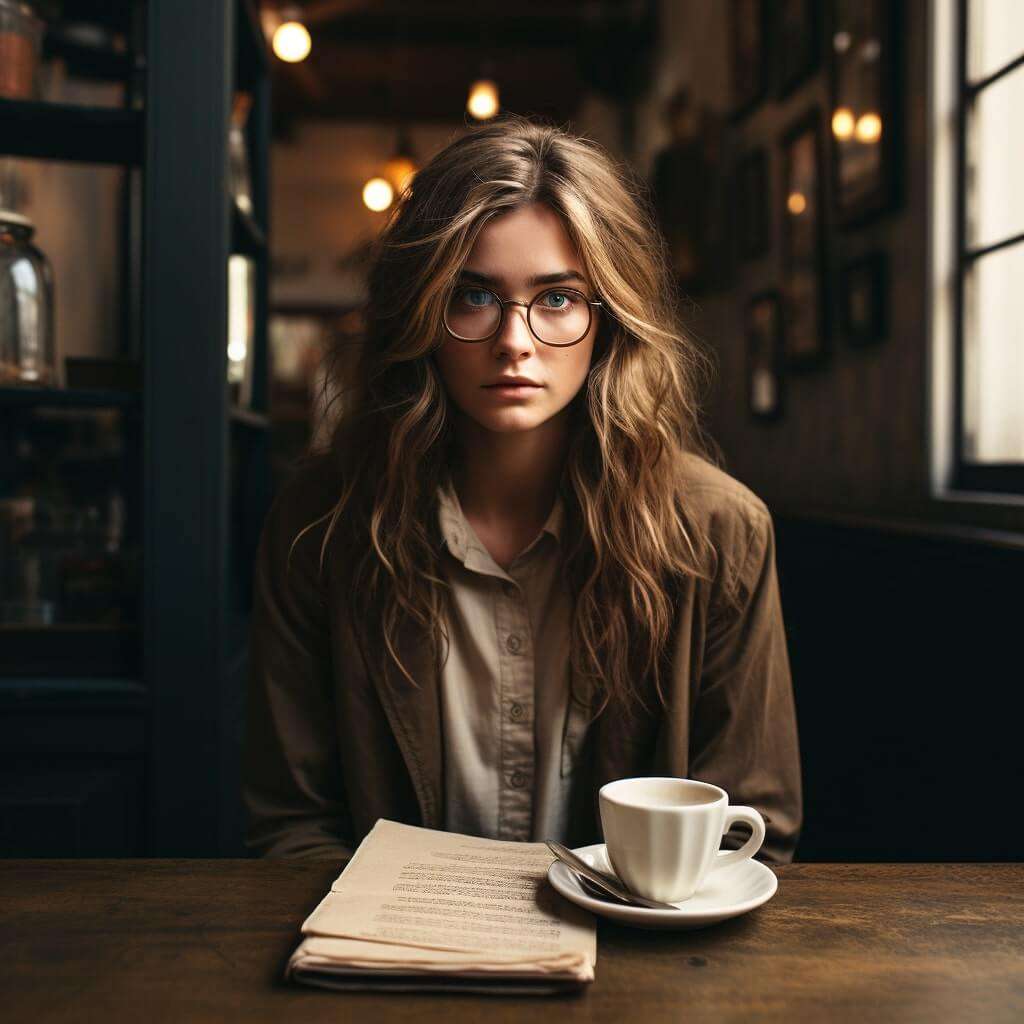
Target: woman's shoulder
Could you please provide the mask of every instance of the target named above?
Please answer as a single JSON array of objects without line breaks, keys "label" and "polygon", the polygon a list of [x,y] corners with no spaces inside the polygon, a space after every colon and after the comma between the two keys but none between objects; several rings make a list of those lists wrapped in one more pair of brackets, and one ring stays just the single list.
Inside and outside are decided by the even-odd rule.
[{"label": "woman's shoulder", "polygon": [[679,491],[684,508],[718,552],[729,562],[744,560],[755,541],[764,545],[772,531],[772,518],[766,503],[749,487],[701,455],[691,452],[682,452],[679,459]]},{"label": "woman's shoulder", "polygon": [[305,457],[293,466],[290,476],[279,486],[267,514],[263,528],[264,541],[272,554],[284,555],[291,551],[293,542],[301,535],[301,542],[295,545],[295,552],[318,551],[326,529],[329,515],[341,495],[340,477],[333,458],[329,453],[318,453]]},{"label": "woman's shoulder", "polygon": [[695,510],[702,510],[705,515],[735,516],[758,520],[770,515],[767,505],[751,488],[711,462],[702,455],[692,452],[681,452],[679,459],[679,470],[682,494],[689,497]]},{"label": "woman's shoulder", "polygon": [[340,493],[340,474],[333,454],[325,451],[307,454],[293,464],[290,474],[280,487],[276,499],[279,503],[299,506],[305,512],[320,514],[335,503]]}]

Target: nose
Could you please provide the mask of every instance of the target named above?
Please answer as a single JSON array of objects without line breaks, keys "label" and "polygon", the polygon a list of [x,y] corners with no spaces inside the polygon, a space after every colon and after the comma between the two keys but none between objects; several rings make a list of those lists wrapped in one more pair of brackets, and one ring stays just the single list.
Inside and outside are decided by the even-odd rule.
[{"label": "nose", "polygon": [[497,349],[520,349],[525,351],[532,350],[537,343],[529,326],[527,304],[518,302],[508,302],[506,306],[503,321],[493,340],[493,346]]}]

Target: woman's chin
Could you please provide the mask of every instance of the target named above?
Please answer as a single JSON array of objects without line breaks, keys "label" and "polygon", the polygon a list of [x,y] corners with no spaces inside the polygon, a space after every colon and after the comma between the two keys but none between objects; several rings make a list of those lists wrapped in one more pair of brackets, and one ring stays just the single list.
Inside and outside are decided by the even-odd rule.
[{"label": "woman's chin", "polygon": [[510,411],[503,414],[490,415],[482,419],[482,424],[485,428],[498,433],[513,433],[529,431],[542,425],[543,419],[534,415],[526,415],[521,412]]}]

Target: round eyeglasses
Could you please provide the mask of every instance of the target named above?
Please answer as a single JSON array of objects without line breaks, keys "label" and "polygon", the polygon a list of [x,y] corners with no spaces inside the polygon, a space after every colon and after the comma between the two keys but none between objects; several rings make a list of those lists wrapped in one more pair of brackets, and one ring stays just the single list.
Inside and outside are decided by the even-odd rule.
[{"label": "round eyeglasses", "polygon": [[520,300],[503,299],[489,288],[475,285],[462,285],[455,288],[445,305],[444,324],[449,333],[458,340],[471,343],[484,341],[494,336],[502,327],[506,306],[517,305],[527,308],[527,323],[534,336],[545,345],[560,347],[572,346],[583,340],[592,325],[593,307],[601,307],[603,302],[588,299],[582,292],[572,288],[551,288],[540,293],[528,303]]}]

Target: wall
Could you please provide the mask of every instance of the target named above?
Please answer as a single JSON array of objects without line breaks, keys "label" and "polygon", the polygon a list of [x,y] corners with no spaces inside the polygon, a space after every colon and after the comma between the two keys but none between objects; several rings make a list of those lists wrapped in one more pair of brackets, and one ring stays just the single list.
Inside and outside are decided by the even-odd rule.
[{"label": "wall", "polygon": [[[719,363],[719,382],[708,403],[709,425],[727,456],[727,468],[779,509],[839,511],[885,517],[951,521],[1024,530],[1024,506],[1005,499],[946,502],[932,498],[930,479],[928,202],[929,198],[929,2],[907,0],[903,102],[905,125],[905,200],[899,210],[843,234],[831,223],[831,183],[826,172],[823,185],[830,284],[836,281],[840,263],[878,246],[888,251],[891,265],[889,337],[872,349],[849,349],[839,337],[824,368],[786,376],[785,415],[777,422],[754,421],[747,412],[742,312],[748,296],[777,284],[781,217],[777,202],[771,202],[773,247],[766,257],[739,266],[733,288],[698,300],[688,326],[713,348]],[[660,114],[665,98],[680,84],[689,83],[696,104],[724,114],[729,106],[728,5],[686,0],[662,0],[663,35],[650,93],[637,108],[640,144],[634,158],[646,173],[666,134]],[[780,102],[769,97],[732,128],[733,151],[739,154],[758,144],[768,147],[772,196],[777,198],[782,167],[778,139],[792,121],[818,103],[827,129],[829,102],[827,73],[823,69]],[[830,288],[830,321],[837,322],[836,288]]]},{"label": "wall", "polygon": [[[273,142],[271,173],[271,241],[275,270],[271,285],[271,302],[275,307],[328,306],[344,309],[364,301],[364,283],[358,258],[359,250],[374,238],[386,220],[387,212],[375,213],[364,206],[361,196],[364,183],[381,172],[381,166],[393,153],[397,143],[395,128],[381,123],[353,123],[311,119],[297,123],[291,137]],[[410,139],[417,161],[423,164],[458,132],[457,125],[416,125],[410,129]]]}]

